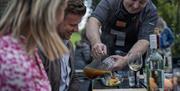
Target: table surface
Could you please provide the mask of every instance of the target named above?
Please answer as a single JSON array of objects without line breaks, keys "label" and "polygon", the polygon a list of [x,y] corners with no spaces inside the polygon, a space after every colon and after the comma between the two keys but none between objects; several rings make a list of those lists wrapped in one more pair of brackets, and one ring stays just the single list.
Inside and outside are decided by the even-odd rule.
[{"label": "table surface", "polygon": [[[126,89],[132,88],[130,87],[128,82],[129,82],[127,78],[123,78],[125,79],[119,84],[121,85],[110,87],[103,85],[103,81],[102,83],[101,79],[96,79],[92,81],[92,85],[93,83],[92,88],[95,89],[123,89],[121,88]],[[142,84],[141,84],[139,84],[140,87],[138,88],[144,88]],[[144,81],[142,80],[141,80],[141,83]]]},{"label": "table surface", "polygon": [[136,88],[132,89],[128,88],[130,89],[93,89],[93,91],[148,91],[144,88]]},{"label": "table surface", "polygon": [[141,85],[140,84],[140,88],[132,88],[130,87],[128,82],[129,82],[127,78],[124,78],[124,79],[120,85],[118,86],[112,87],[108,87],[103,85],[100,79],[96,79],[92,81],[94,82],[91,83],[93,83],[92,87],[92,91],[147,91],[146,88],[145,88]]}]

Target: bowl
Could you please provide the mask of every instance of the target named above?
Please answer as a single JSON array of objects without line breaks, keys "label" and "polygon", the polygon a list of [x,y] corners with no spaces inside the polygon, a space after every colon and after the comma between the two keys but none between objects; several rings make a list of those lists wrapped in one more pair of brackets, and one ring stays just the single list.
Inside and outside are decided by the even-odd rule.
[{"label": "bowl", "polygon": [[103,77],[101,77],[101,81],[103,85],[110,87],[112,87],[119,86],[123,80],[120,76],[116,74],[117,75],[114,74],[112,75],[106,75]]}]

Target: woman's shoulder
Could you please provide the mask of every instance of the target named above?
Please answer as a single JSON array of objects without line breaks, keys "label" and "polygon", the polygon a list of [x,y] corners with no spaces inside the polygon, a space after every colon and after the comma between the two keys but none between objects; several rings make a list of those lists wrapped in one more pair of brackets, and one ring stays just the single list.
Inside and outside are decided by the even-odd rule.
[{"label": "woman's shoulder", "polygon": [[22,43],[21,43],[16,39],[9,35],[5,36],[2,36],[0,39],[0,57],[4,59],[5,60],[12,58],[12,57],[17,58],[19,54],[20,54],[24,55],[25,53],[25,51],[22,45]]},{"label": "woman's shoulder", "polygon": [[0,39],[0,49],[5,51],[10,50],[8,51],[19,50],[22,48],[22,43],[19,43],[21,42],[17,40],[19,39],[14,38],[10,35],[5,35],[7,36],[2,36]]},{"label": "woman's shoulder", "polygon": [[[43,91],[42,89],[50,89],[49,88],[49,82],[44,74],[41,74],[37,65],[35,61],[34,62],[34,58],[28,55],[24,48],[23,43],[21,40],[15,39],[14,37],[7,35],[9,36],[4,36],[0,38],[0,62],[1,66],[2,66],[0,70],[0,74],[3,75],[3,80],[6,79],[6,82],[2,82],[4,83],[0,84],[0,88],[3,88],[3,84],[7,86],[7,88],[16,90],[18,86],[23,91],[31,90],[35,91],[32,89],[41,89]],[[5,71],[9,74],[4,74],[5,72]],[[40,65],[42,65],[41,63]],[[0,79],[1,81],[1,77]],[[37,85],[34,85],[35,84]]]}]

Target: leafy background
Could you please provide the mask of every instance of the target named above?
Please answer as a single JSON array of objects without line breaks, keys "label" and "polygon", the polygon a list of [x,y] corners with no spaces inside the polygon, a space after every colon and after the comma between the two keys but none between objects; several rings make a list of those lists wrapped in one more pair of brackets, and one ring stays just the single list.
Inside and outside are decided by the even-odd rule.
[{"label": "leafy background", "polygon": [[173,32],[175,36],[175,42],[173,47],[172,48],[173,57],[175,57],[180,56],[180,45],[179,47],[180,43],[180,0],[153,0],[153,1],[157,7],[159,15],[160,16],[162,16],[167,23],[169,27],[170,26],[173,30]]}]

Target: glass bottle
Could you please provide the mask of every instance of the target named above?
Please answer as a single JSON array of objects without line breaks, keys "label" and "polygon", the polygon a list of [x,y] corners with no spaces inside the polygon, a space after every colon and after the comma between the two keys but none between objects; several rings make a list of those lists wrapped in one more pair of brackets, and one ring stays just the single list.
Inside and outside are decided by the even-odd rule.
[{"label": "glass bottle", "polygon": [[149,38],[150,38],[150,54],[146,61],[146,72],[147,76],[146,74],[147,85],[148,91],[154,90],[157,91],[157,90],[160,91],[164,91],[164,64],[162,56],[158,53],[157,48],[158,43],[157,42],[157,35],[155,34],[151,34]]}]

